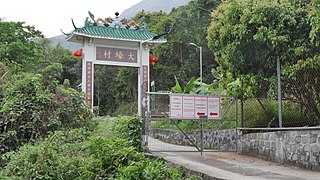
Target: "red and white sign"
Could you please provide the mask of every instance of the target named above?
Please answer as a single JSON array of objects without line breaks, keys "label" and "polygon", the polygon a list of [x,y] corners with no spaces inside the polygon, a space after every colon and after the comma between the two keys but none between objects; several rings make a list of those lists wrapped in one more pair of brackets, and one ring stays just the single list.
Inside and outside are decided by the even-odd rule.
[{"label": "red and white sign", "polygon": [[220,98],[214,97],[208,97],[208,119],[213,119],[220,118]]},{"label": "red and white sign", "polygon": [[174,119],[181,118],[183,117],[182,111],[183,113],[183,108],[182,101],[183,103],[182,96],[183,95],[178,95],[174,96],[170,96],[170,117]]},{"label": "red and white sign", "polygon": [[183,117],[189,119],[189,118],[193,119],[195,116],[195,98],[192,96],[183,96],[182,102],[183,108]]},{"label": "red and white sign", "polygon": [[170,118],[173,119],[199,119],[201,115],[202,116],[207,116],[209,120],[210,119],[221,119],[220,114],[220,106],[221,102],[219,96],[213,96],[195,95],[173,94],[171,95],[170,96]]},{"label": "red and white sign", "polygon": [[207,97],[205,96],[195,96],[195,118],[197,119],[201,117],[199,116],[207,116],[208,112],[207,114]]}]

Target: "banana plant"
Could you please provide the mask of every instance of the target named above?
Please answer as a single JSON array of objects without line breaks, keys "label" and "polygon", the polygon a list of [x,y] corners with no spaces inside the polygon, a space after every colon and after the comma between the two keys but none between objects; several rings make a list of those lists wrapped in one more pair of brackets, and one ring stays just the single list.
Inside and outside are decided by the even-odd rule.
[{"label": "banana plant", "polygon": [[186,87],[181,87],[181,86],[177,77],[175,76],[176,85],[173,88],[172,86],[171,92],[175,93],[190,94],[201,94],[206,95],[213,94],[214,90],[212,85],[201,82],[201,79],[199,78],[192,77],[189,81],[185,86]]}]

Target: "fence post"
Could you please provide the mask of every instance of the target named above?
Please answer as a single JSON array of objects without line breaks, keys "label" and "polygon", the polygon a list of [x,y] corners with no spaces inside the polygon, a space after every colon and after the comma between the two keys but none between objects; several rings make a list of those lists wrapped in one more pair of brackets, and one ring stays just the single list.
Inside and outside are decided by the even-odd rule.
[{"label": "fence post", "polygon": [[[240,100],[241,102],[240,107],[241,105],[241,113],[240,111],[241,115],[241,127],[244,127],[244,106],[243,99],[244,101],[243,95]],[[243,94],[244,89],[243,84],[244,86],[243,79],[242,75],[240,76],[241,80],[241,90]]]},{"label": "fence post", "polygon": [[279,123],[279,127],[282,128],[282,96],[281,91],[282,93],[281,86],[281,79],[280,62],[279,55],[277,55],[277,71],[278,87],[278,111]]},{"label": "fence post", "polygon": [[238,152],[238,141],[239,137],[237,136],[239,136],[238,131],[238,98],[236,97],[235,96],[236,100],[236,152]]},{"label": "fence post", "polygon": [[200,116],[201,124],[201,145],[200,150],[201,148],[201,155],[202,155],[204,147],[203,148],[204,144],[203,146],[204,136],[204,120],[207,120],[208,116]]}]

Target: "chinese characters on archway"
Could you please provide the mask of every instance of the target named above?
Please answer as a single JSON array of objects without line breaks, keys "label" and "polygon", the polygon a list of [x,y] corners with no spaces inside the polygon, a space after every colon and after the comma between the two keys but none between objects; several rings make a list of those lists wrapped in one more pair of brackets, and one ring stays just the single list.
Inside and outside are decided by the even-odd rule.
[{"label": "chinese characters on archway", "polygon": [[144,65],[143,68],[143,80],[144,88],[145,92],[148,92],[148,73],[149,75],[148,70],[148,66]]},{"label": "chinese characters on archway", "polygon": [[93,78],[92,73],[92,62],[86,62],[86,101],[89,102],[87,103],[91,105],[92,99],[92,76]]},{"label": "chinese characters on archway", "polygon": [[96,47],[96,60],[107,61],[121,62],[130,63],[137,63],[137,50],[129,49],[112,48],[108,47]]}]

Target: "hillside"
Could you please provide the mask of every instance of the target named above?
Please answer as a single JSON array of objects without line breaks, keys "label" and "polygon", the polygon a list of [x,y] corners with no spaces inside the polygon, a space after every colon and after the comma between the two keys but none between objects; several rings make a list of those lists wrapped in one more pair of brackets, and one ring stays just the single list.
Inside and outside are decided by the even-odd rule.
[{"label": "hillside", "polygon": [[60,35],[58,36],[57,36],[50,38],[51,42],[51,45],[54,47],[60,43],[61,46],[67,49],[69,49],[73,51],[77,49],[83,48],[82,47],[82,45],[80,44],[67,41],[66,40],[66,35]]},{"label": "hillside", "polygon": [[[120,18],[124,18],[129,19],[133,16],[138,12],[142,10],[146,12],[154,12],[162,10],[163,11],[169,13],[171,12],[172,8],[177,7],[188,4],[189,0],[142,0],[142,1],[131,7],[125,10],[120,14]],[[62,47],[72,50],[72,51],[78,49],[82,47],[82,45],[76,43],[68,42],[65,39],[66,35],[60,35],[49,38],[52,42],[52,46],[56,46],[59,42]]]},{"label": "hillside", "polygon": [[142,0],[141,2],[122,12],[120,16],[122,18],[130,19],[133,16],[138,12],[142,10],[143,10],[146,12],[154,12],[162,10],[163,11],[167,13],[170,13],[172,9],[172,8],[177,7],[188,4],[190,0]]}]

